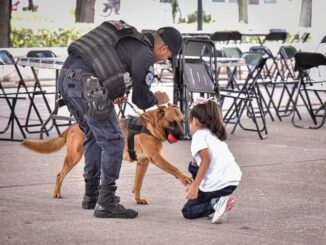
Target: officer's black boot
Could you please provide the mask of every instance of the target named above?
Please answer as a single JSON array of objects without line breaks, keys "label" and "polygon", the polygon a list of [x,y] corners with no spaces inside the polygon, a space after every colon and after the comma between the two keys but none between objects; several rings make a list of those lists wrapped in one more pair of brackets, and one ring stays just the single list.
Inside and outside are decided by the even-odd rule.
[{"label": "officer's black boot", "polygon": [[137,211],[130,209],[123,208],[125,207],[118,202],[120,202],[120,198],[115,195],[115,190],[116,192],[117,187],[113,185],[101,185],[100,187],[99,194],[99,198],[94,211],[94,216],[100,218],[124,218],[129,219],[137,217],[138,213]]},{"label": "officer's black boot", "polygon": [[96,204],[98,200],[99,192],[99,183],[100,179],[98,178],[94,179],[85,179],[85,193],[83,197],[82,204],[82,208],[85,209],[94,209]]}]

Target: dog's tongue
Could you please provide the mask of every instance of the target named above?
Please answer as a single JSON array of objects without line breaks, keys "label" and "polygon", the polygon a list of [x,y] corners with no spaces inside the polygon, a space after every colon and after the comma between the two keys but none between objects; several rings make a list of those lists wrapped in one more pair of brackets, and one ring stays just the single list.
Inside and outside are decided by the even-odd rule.
[{"label": "dog's tongue", "polygon": [[169,143],[171,143],[172,144],[177,142],[177,140],[170,132],[168,135],[168,139]]}]

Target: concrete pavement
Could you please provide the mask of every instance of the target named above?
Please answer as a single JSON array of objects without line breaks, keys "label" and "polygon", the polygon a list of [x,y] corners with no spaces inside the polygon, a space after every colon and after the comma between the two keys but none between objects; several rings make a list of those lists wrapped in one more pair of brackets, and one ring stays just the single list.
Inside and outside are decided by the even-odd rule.
[{"label": "concrete pavement", "polygon": [[[243,179],[235,193],[236,205],[230,214],[226,223],[215,225],[206,218],[194,220],[187,220],[182,217],[181,210],[185,202],[185,187],[171,176],[151,164],[145,178],[141,194],[149,201],[149,205],[141,206],[135,204],[131,191],[135,169],[135,163],[123,162],[117,193],[125,206],[139,210],[139,217],[133,220],[105,219],[94,218],[92,211],[81,209],[81,202],[84,185],[82,176],[84,160],[66,176],[62,190],[64,199],[53,199],[52,194],[56,176],[62,165],[65,149],[49,155],[37,154],[26,149],[16,142],[0,141],[1,152],[0,157],[0,244],[139,244],[143,245],[162,244],[297,244],[325,244],[326,238],[326,147],[326,126],[318,130],[304,130],[293,127],[288,117],[281,122],[268,121],[269,137],[265,140],[260,140],[257,134],[237,129],[234,135],[230,135],[227,142],[243,172]],[[175,144],[164,143],[164,156],[184,172],[190,159],[190,141],[180,141]],[[27,135],[32,138],[37,138],[37,135]],[[5,118],[0,118],[1,123]]]}]

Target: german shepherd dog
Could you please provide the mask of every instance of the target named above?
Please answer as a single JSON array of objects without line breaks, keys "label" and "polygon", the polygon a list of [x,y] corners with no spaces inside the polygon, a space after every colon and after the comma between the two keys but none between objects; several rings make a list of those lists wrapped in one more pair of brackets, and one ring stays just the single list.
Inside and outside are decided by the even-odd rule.
[{"label": "german shepherd dog", "polygon": [[[140,192],[145,174],[149,164],[151,162],[163,170],[179,179],[185,185],[190,184],[193,180],[183,173],[164,158],[162,154],[163,142],[167,139],[171,144],[184,135],[183,124],[183,115],[178,107],[170,104],[167,106],[160,106],[156,109],[142,113],[139,118],[142,125],[146,128],[149,133],[142,132],[134,136],[134,150],[137,156],[137,163],[133,189],[134,196],[137,204],[147,204],[146,199],[142,198]],[[22,144],[26,147],[40,153],[51,153],[57,151],[66,145],[67,149],[62,169],[57,175],[55,187],[53,195],[54,198],[62,198],[61,188],[64,178],[68,173],[82,158],[83,150],[84,135],[78,124],[73,124],[64,131],[59,137],[45,140],[25,140]],[[125,119],[119,119],[119,125],[124,135],[125,145],[123,152],[123,159],[130,162],[133,162],[128,152],[128,130]]]}]

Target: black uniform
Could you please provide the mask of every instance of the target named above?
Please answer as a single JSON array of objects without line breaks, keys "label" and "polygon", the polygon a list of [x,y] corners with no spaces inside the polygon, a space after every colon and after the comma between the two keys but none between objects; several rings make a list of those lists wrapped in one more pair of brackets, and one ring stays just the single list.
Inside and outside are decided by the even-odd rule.
[{"label": "black uniform", "polygon": [[[123,136],[118,124],[115,111],[113,110],[102,120],[97,120],[86,114],[83,98],[83,89],[80,81],[65,75],[59,77],[59,90],[65,102],[76,118],[85,133],[84,152],[85,160],[84,175],[85,179],[94,179],[101,176],[101,185],[114,185],[119,176],[120,169],[122,161],[122,156],[124,144]],[[132,78],[132,102],[141,109],[146,109],[153,106],[157,103],[157,99],[150,90],[150,86],[153,81],[153,68],[154,60],[152,48],[135,38],[124,38],[116,45],[116,50],[121,61]],[[95,74],[91,68],[85,64],[82,58],[71,53],[65,62],[63,68],[71,70],[81,70],[85,73]]]}]

